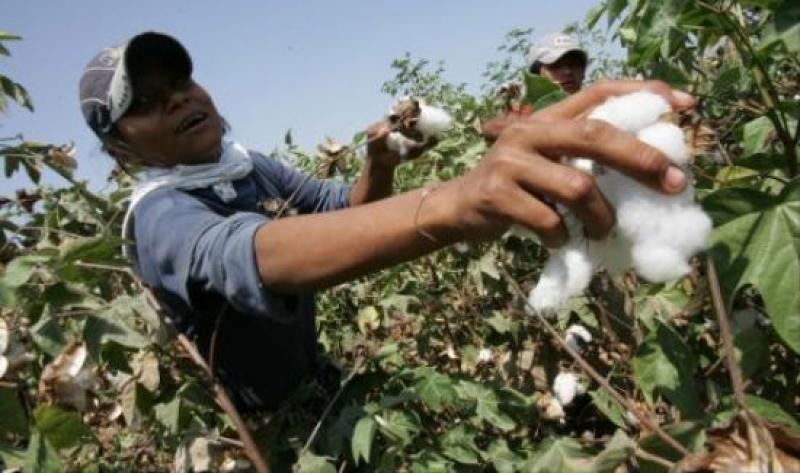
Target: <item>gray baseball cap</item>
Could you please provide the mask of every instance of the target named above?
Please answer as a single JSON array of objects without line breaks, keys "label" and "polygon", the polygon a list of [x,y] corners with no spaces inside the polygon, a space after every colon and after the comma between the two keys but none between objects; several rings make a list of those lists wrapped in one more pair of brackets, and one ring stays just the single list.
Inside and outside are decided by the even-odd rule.
[{"label": "gray baseball cap", "polygon": [[191,58],[185,48],[174,38],[166,34],[154,32],[145,32],[135,36],[123,44],[105,49],[95,56],[85,68],[79,84],[79,93],[81,110],[87,123],[98,136],[102,138],[110,131],[113,125],[129,108],[133,99],[133,83],[137,75],[149,70],[165,70],[179,77],[190,77],[193,69]]},{"label": "gray baseball cap", "polygon": [[581,54],[586,64],[588,57],[586,52],[579,44],[575,38],[569,35],[561,33],[553,33],[540,38],[531,48],[529,54],[529,59],[531,64],[539,63],[544,64],[552,64],[569,52],[577,52]]}]

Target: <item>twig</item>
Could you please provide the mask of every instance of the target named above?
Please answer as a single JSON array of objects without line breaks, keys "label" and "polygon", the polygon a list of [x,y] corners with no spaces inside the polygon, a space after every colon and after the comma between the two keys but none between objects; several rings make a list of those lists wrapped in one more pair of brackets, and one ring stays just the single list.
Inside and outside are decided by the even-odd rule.
[{"label": "twig", "polygon": [[312,431],[301,452],[298,456],[298,458],[302,458],[313,443],[324,421],[339,398],[349,384],[364,364],[366,359],[364,358],[358,358],[352,370],[342,383],[332,399],[331,400],[326,407],[317,423]]},{"label": "twig", "polygon": [[92,269],[97,269],[111,271],[121,272],[129,275],[134,276],[130,268],[122,266],[117,266],[102,264],[93,263],[89,263],[78,260],[73,263],[73,265],[81,268]]},{"label": "twig", "polygon": [[521,298],[529,309],[540,321],[546,330],[583,370],[590,377],[604,389],[629,412],[637,418],[641,424],[651,430],[666,443],[685,457],[691,453],[688,449],[678,442],[647,416],[643,415],[636,406],[635,406],[612,387],[605,378],[598,373],[579,353],[571,348],[543,315],[531,307],[520,287],[507,270],[504,265],[500,264],[499,268],[510,284],[517,296]]},{"label": "twig", "polygon": [[754,439],[758,444],[758,448],[769,453],[767,457],[767,466],[769,472],[774,470],[773,460],[775,456],[775,445],[771,434],[762,421],[760,417],[750,410],[745,401],[745,388],[740,368],[735,358],[734,351],[733,339],[724,301],[722,297],[715,266],[712,258],[709,254],[706,259],[707,263],[707,274],[713,302],[718,321],[725,354],[725,359],[733,387],[735,399],[740,413],[755,433]]},{"label": "twig", "polygon": [[668,469],[668,471],[672,471],[672,469],[675,465],[675,463],[653,454],[647,452],[638,447],[637,447],[634,452],[637,457],[650,462],[655,463]]},{"label": "twig", "polygon": [[746,409],[743,384],[741,372],[735,358],[734,352],[733,339],[725,306],[721,293],[715,266],[712,258],[709,254],[706,259],[707,263],[707,275],[713,303],[719,325],[725,357],[733,388],[736,401],[740,408]]}]

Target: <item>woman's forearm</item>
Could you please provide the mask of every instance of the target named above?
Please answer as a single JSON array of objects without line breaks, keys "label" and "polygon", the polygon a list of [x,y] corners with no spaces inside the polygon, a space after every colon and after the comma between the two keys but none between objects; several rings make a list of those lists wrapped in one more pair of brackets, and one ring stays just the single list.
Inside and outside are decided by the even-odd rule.
[{"label": "woman's forearm", "polygon": [[[398,263],[413,259],[442,247],[455,239],[449,219],[453,213],[447,198],[439,191],[430,192],[423,200],[423,189],[338,211],[280,219],[261,226],[256,233],[254,245],[259,272],[265,285],[274,290],[293,293],[325,288]],[[441,186],[459,186],[458,179]],[[422,234],[436,235],[437,243]]]}]

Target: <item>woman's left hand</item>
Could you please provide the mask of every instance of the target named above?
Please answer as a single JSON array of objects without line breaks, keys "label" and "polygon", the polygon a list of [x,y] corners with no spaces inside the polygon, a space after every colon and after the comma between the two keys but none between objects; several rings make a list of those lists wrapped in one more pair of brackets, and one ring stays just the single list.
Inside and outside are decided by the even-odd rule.
[{"label": "woman's left hand", "polygon": [[429,139],[425,142],[414,141],[408,148],[407,154],[401,155],[388,147],[388,136],[393,131],[390,124],[385,120],[371,125],[367,130],[367,158],[372,160],[375,165],[388,168],[393,168],[405,161],[409,161],[415,159],[428,150],[437,144],[435,139]]}]

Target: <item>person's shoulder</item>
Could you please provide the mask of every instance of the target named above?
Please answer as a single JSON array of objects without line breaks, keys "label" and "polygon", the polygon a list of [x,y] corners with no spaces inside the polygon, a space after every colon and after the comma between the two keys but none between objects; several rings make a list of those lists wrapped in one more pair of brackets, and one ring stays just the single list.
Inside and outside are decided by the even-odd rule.
[{"label": "person's shoulder", "polygon": [[137,202],[133,210],[135,217],[139,220],[145,215],[177,213],[181,213],[194,208],[202,208],[203,204],[195,197],[179,189],[164,187],[152,191],[148,193]]}]

